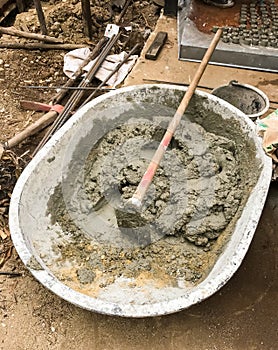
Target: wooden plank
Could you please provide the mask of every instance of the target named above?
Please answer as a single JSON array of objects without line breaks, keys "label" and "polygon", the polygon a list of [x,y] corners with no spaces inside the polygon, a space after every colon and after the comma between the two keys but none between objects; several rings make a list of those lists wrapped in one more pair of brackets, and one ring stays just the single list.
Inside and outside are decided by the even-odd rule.
[{"label": "wooden plank", "polygon": [[155,60],[157,59],[160,52],[167,39],[167,32],[163,32],[161,31],[157,33],[155,38],[154,41],[153,41],[145,54],[145,58],[148,59]]}]

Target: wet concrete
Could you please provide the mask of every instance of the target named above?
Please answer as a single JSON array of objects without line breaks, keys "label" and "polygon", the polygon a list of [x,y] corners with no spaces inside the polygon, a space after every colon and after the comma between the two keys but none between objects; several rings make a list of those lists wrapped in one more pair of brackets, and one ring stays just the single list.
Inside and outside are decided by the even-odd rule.
[{"label": "wet concrete", "polygon": [[[277,263],[278,237],[277,233],[278,223],[278,184],[272,184],[260,222],[249,250],[241,266],[229,283],[209,299],[184,311],[167,316],[144,319],[127,319],[105,316],[87,312],[82,313],[82,322],[79,326],[79,331],[83,336],[90,331],[92,332],[91,338],[87,339],[86,345],[90,346],[95,349],[138,349],[154,350],[159,349],[172,350],[176,349],[207,350],[276,350],[278,341],[278,323],[277,319],[278,287]],[[106,329],[110,329],[110,334],[107,338]]]},{"label": "wet concrete", "polygon": [[[176,133],[152,182],[155,193],[147,193],[144,203],[144,209],[140,213],[128,215],[122,208],[122,216],[128,226],[130,217],[140,217],[141,221],[134,226],[120,228],[116,244],[116,236],[104,242],[102,237],[111,235],[112,226],[97,227],[98,217],[92,219],[92,224],[95,229],[89,237],[74,223],[63,199],[62,185],[58,186],[50,198],[49,209],[53,221],[58,223],[62,227],[67,240],[63,245],[54,243],[55,249],[61,253],[59,260],[59,278],[74,289],[76,284],[69,283],[69,265],[73,265],[73,271],[77,271],[77,284],[89,284],[95,279],[90,276],[99,274],[95,281],[96,286],[109,284],[119,277],[134,278],[140,277],[140,285],[142,281],[142,275],[148,271],[152,281],[159,281],[159,284],[166,285],[171,281],[171,286],[184,282],[196,283],[205,278],[229,239],[236,221],[240,216],[247,194],[254,184],[244,182],[246,170],[241,164],[241,157],[234,140],[210,132],[185,118]],[[155,153],[156,141],[165,130],[169,118],[159,117],[159,124],[148,123],[144,120],[120,126],[106,134],[91,151],[85,163],[85,179],[80,188],[76,185],[77,197],[81,203],[85,192],[90,208],[81,204],[81,211],[88,215],[92,212],[92,202],[96,212],[106,206],[109,222],[113,222],[115,209],[114,205],[132,196],[149,162],[145,152]],[[63,259],[67,262],[65,275],[61,274],[61,266]],[[253,180],[257,178],[254,172]],[[82,215],[77,214],[79,220]]]}]

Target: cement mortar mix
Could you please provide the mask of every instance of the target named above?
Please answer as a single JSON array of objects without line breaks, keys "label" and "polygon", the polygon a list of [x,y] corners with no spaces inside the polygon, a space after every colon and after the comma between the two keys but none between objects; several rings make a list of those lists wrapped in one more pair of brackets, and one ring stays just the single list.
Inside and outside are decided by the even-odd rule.
[{"label": "cement mortar mix", "polygon": [[[53,224],[58,223],[70,240],[59,246],[57,264],[59,278],[71,287],[96,297],[99,289],[106,287],[119,278],[134,278],[133,284],[151,281],[158,285],[176,286],[183,283],[187,285],[195,284],[207,276],[232,231],[249,189],[242,180],[242,168],[236,149],[236,141],[207,131],[203,127],[186,117],[182,121],[156,174],[141,214],[144,223],[142,227],[133,224],[126,228],[120,225],[115,210],[127,199],[132,196],[155,150],[165,131],[173,113],[169,110],[169,117],[153,115],[152,122],[142,118],[140,111],[132,117],[127,114],[123,123],[103,134],[91,149],[84,163],[82,175],[73,161],[72,168],[76,170],[59,185],[49,199],[48,208]],[[73,267],[70,276],[68,268],[64,271],[62,267],[66,261]],[[72,159],[81,159],[77,153]],[[71,183],[78,184],[73,190]],[[116,233],[111,230],[120,226]]]},{"label": "cement mortar mix", "polygon": [[[124,204],[133,194],[183,95],[184,90],[174,89],[161,93],[161,87],[142,87],[137,90],[128,90],[124,95],[118,94],[110,99],[101,98],[95,107],[86,109],[81,123],[76,119],[65,134],[58,135],[55,144],[59,151],[48,151],[43,163],[49,173],[44,178],[35,166],[21,197],[21,228],[28,231],[28,240],[33,252],[26,265],[35,274],[42,270],[53,276],[48,286],[51,290],[57,281],[79,293],[74,302],[78,305],[85,303],[77,300],[83,295],[102,302],[101,306],[92,306],[92,310],[126,316],[163,314],[164,310],[150,311],[143,309],[155,303],[172,302],[201,285],[225,251],[244,209],[249,196],[258,181],[263,163],[257,156],[256,143],[236,118],[222,117],[230,113],[228,103],[218,108],[223,102],[214,97],[212,106],[206,94],[199,93],[193,97],[147,193],[138,223],[123,226],[117,212],[125,210]],[[29,186],[32,190],[32,204],[24,200]],[[169,307],[168,313],[183,308],[182,304]],[[56,292],[67,299],[68,289],[62,293],[55,285]],[[28,225],[24,228],[25,215],[31,216]],[[127,304],[132,310],[122,311]],[[203,297],[198,296],[195,302]]]},{"label": "cement mortar mix", "polygon": [[[65,203],[61,185],[57,187],[49,202],[49,211],[52,216],[53,224],[57,222],[70,237],[70,242],[60,247],[61,260],[74,259],[75,265],[73,283],[81,284],[79,288],[90,293],[93,281],[97,286],[105,286],[119,277],[139,277],[142,284],[142,276],[146,276],[160,284],[171,283],[175,285],[178,279],[194,283],[206,276],[231,231],[229,224],[239,209],[244,193],[240,180],[240,166],[235,153],[236,149],[235,141],[207,132],[200,125],[184,120],[177,132],[153,181],[155,192],[146,199],[147,203],[141,215],[145,225],[138,231],[134,226],[128,232],[120,231],[115,241],[115,237],[103,242],[103,235],[109,236],[110,229],[106,232],[94,231],[82,237],[82,230],[75,224],[77,217],[79,223],[82,214],[88,216],[93,212],[98,213],[113,198],[114,204],[117,193],[119,202],[132,196],[148,164],[149,158],[144,154],[153,153],[167,126],[167,118],[159,118],[162,123],[165,119],[164,127],[134,119],[131,124],[120,126],[106,134],[91,151],[85,163],[85,175],[83,184],[79,188],[75,198],[82,198],[77,215],[72,218]],[[113,221],[115,204],[107,209]],[[68,275],[61,274],[59,279],[69,281]]]}]

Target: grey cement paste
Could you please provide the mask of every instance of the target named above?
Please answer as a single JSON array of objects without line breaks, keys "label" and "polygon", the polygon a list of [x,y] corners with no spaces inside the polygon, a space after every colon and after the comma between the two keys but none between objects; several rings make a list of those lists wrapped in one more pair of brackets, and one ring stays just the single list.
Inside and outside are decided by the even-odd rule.
[{"label": "grey cement paste", "polygon": [[263,97],[262,91],[261,94],[255,90],[256,88],[251,89],[247,86],[241,85],[231,82],[229,85],[223,86],[215,89],[213,92],[214,95],[219,97],[228,102],[239,109],[243,112],[248,115],[257,115],[261,112],[263,114],[268,104],[267,97]]},{"label": "grey cement paste", "polygon": [[[154,178],[139,219],[140,228],[132,222],[128,228],[120,227],[117,234],[109,240],[102,238],[110,235],[113,225],[121,226],[121,217],[115,217],[115,209],[122,208],[124,201],[132,196],[167,126],[169,117],[158,117],[153,122],[137,119],[113,129],[103,136],[89,154],[84,165],[84,176],[73,197],[81,199],[77,215],[72,213],[70,203],[65,204],[62,185],[57,186],[49,201],[49,211],[52,217],[52,223],[58,223],[68,235],[69,241],[59,246],[57,251],[60,255],[58,261],[73,260],[76,267],[69,276],[69,269],[63,272],[59,271],[59,278],[75,288],[80,283],[82,291],[86,293],[85,284],[89,286],[88,293],[92,293],[92,284],[96,289],[105,287],[121,277],[138,278],[143,284],[144,279],[153,279],[161,284],[176,286],[179,282],[193,284],[203,279],[209,272],[231,232],[244,195],[241,179],[241,167],[237,158],[235,141],[206,131],[202,126],[184,119],[177,131]],[[106,212],[106,219],[111,222],[111,227],[104,228],[93,220],[93,232],[85,232],[76,223],[76,217],[82,222],[82,217],[104,211]]]}]

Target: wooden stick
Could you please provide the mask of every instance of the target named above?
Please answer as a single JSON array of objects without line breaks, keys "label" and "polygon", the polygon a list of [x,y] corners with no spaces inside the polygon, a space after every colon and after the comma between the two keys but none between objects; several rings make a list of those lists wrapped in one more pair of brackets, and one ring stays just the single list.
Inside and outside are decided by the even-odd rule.
[{"label": "wooden stick", "polygon": [[30,125],[25,129],[11,138],[11,139],[5,142],[4,147],[6,149],[10,149],[16,146],[30,136],[31,136],[42,130],[53,122],[56,118],[58,114],[56,111],[49,111],[49,112],[45,114],[39,119],[35,122]]},{"label": "wooden stick", "polygon": [[39,50],[72,50],[85,47],[85,45],[77,44],[54,44],[34,43],[25,43],[27,44],[19,43],[0,43],[0,48],[15,49],[20,49]]},{"label": "wooden stick", "polygon": [[145,195],[150,185],[162,159],[173,136],[189,103],[202,76],[213,53],[221,37],[223,29],[219,28],[216,33],[203,58],[195,74],[193,79],[188,88],[178,108],[169,124],[167,129],[150,163],[137,188],[135,192],[132,197],[127,202],[134,207],[140,208]]},{"label": "wooden stick", "polygon": [[46,25],[45,18],[42,7],[40,0],[34,0],[34,3],[37,13],[40,25],[41,31],[43,35],[47,35],[47,30]]},{"label": "wooden stick", "polygon": [[92,31],[92,21],[90,4],[90,0],[81,0],[82,16],[84,27],[84,31],[86,36],[87,36],[91,41],[93,32]]},{"label": "wooden stick", "polygon": [[12,28],[10,28],[0,27],[0,33],[7,34],[12,36],[16,36],[21,37],[32,39],[39,40],[52,43],[63,43],[63,41],[59,39],[45,35],[34,33],[30,33]]},{"label": "wooden stick", "polygon": [[116,21],[116,25],[117,23],[118,25],[125,14],[127,10],[129,5],[130,5],[131,1],[132,0],[126,0],[126,1],[122,10],[119,16]]}]

